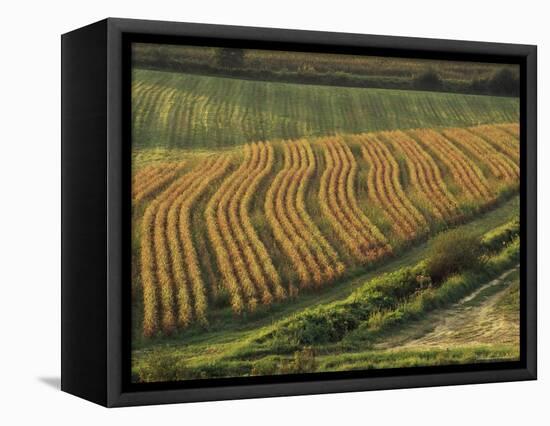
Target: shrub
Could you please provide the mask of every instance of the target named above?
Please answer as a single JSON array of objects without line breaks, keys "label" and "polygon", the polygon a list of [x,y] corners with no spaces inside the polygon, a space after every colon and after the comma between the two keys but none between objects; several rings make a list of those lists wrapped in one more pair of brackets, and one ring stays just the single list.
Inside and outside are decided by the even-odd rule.
[{"label": "shrub", "polygon": [[[308,345],[317,345],[338,342],[351,333],[361,334],[364,329],[385,329],[390,325],[416,318],[425,312],[456,301],[489,277],[517,264],[519,256],[519,241],[517,237],[510,242],[507,236],[505,247],[496,254],[484,254],[489,248],[484,238],[483,244],[480,238],[456,230],[447,232],[437,238],[431,246],[428,260],[419,263],[413,267],[407,267],[373,278],[343,301],[305,310],[282,323],[272,332],[256,343],[268,344],[282,353]],[[491,240],[502,241],[501,237],[516,227],[511,223],[492,232]]]},{"label": "shrub", "polygon": [[431,69],[417,76],[414,81],[414,86],[419,89],[426,90],[435,90],[440,89],[442,85],[442,81],[438,73],[435,70]]},{"label": "shrub", "polygon": [[483,236],[482,241],[483,245],[487,251],[493,252],[500,251],[501,249],[509,244],[519,236],[520,230],[520,224],[518,218],[502,225],[487,233]]},{"label": "shrub", "polygon": [[411,320],[417,319],[429,312],[457,302],[475,289],[480,287],[487,279],[514,265],[519,255],[519,244],[515,241],[508,246],[499,254],[491,257],[482,271],[466,271],[460,274],[450,276],[438,287],[427,289],[413,298],[406,301],[395,309],[378,313],[372,316],[355,331],[347,337],[347,344],[358,340],[363,344],[369,340],[375,339],[395,326]]},{"label": "shrub", "polygon": [[186,366],[182,364],[180,359],[175,353],[167,353],[160,349],[154,349],[147,355],[137,369],[137,376],[139,381],[144,382],[164,382],[177,381],[186,378],[188,372]]},{"label": "shrub", "polygon": [[469,234],[465,234],[459,230],[455,230],[444,233],[435,239],[430,248],[426,265],[426,269],[428,274],[434,282],[439,283],[451,275],[467,269],[475,269],[480,265],[483,248],[480,238]]},{"label": "shrub", "polygon": [[317,368],[317,363],[315,357],[315,352],[313,348],[309,347],[306,347],[301,350],[295,352],[293,360],[283,362],[279,367],[279,374],[290,374],[309,373],[314,372]]},{"label": "shrub", "polygon": [[219,286],[216,290],[215,296],[213,301],[213,305],[217,308],[225,308],[231,306],[231,300],[230,295],[226,287],[222,286]]},{"label": "shrub", "polygon": [[220,48],[217,53],[217,62],[219,66],[229,68],[242,68],[244,64],[244,52],[242,49],[228,48]]},{"label": "shrub", "polygon": [[414,267],[408,267],[374,278],[365,287],[354,292],[347,301],[307,310],[295,316],[280,326],[273,334],[274,342],[280,345],[293,347],[307,345],[322,344],[339,341],[348,333],[356,328],[374,313],[394,308],[417,291],[431,286],[431,280],[426,276],[424,262]]},{"label": "shrub", "polygon": [[518,76],[509,69],[503,68],[495,73],[488,82],[489,89],[491,93],[502,95],[511,96],[519,96],[519,81]]},{"label": "shrub", "polygon": [[276,340],[280,340],[288,342],[295,345],[304,345],[319,344],[337,341],[350,330],[354,329],[362,319],[368,317],[369,311],[362,312],[358,309],[350,309],[350,306],[333,306],[328,309],[324,308],[320,309],[306,311],[287,323],[286,327],[277,330],[276,335]]},{"label": "shrub", "polygon": [[278,365],[277,360],[271,357],[268,357],[254,361],[250,374],[250,375],[254,376],[258,376],[273,375],[278,373]]},{"label": "shrub", "polygon": [[417,290],[431,286],[431,281],[426,272],[426,268],[424,262],[422,262],[413,267],[402,268],[375,278],[366,286],[358,290],[353,294],[352,299],[359,300],[369,303],[374,310],[383,310],[394,306],[402,300],[408,297]]},{"label": "shrub", "polygon": [[497,254],[490,257],[484,265],[484,269],[487,274],[494,274],[499,272],[506,268],[510,268],[519,263],[519,251],[520,241],[519,237],[517,237],[501,251]]}]

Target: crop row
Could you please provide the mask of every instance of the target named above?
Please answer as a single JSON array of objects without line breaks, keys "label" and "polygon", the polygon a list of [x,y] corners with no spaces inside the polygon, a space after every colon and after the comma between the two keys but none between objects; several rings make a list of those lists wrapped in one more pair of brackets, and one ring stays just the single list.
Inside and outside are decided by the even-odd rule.
[{"label": "crop row", "polygon": [[382,207],[390,219],[392,225],[398,235],[404,240],[413,239],[416,235],[428,231],[428,226],[425,218],[412,204],[406,195],[400,182],[398,163],[386,145],[374,135],[367,135],[361,138],[362,153],[370,167],[368,175],[368,193],[370,201]]},{"label": "crop row", "polygon": [[449,170],[455,182],[463,191],[470,200],[477,202],[489,201],[493,199],[493,195],[490,190],[486,179],[478,166],[468,159],[464,153],[443,136],[435,131],[430,129],[419,130],[411,131],[410,134],[418,140],[425,147],[433,152],[439,159]]},{"label": "crop row", "polygon": [[306,208],[305,193],[316,167],[315,158],[310,144],[305,139],[294,142],[285,142],[283,146],[283,168],[275,177],[267,192],[264,208],[267,219],[271,226],[274,236],[294,266],[300,280],[300,287],[319,286],[331,281],[343,272],[344,267],[335,250],[324,237],[308,213]]},{"label": "crop row", "polygon": [[165,186],[177,176],[184,166],[184,162],[178,163],[169,163],[158,165],[148,166],[138,172],[134,177],[132,183],[132,201],[134,206],[138,205],[146,198],[150,196]]},{"label": "crop row", "polygon": [[515,123],[506,123],[502,124],[496,125],[496,127],[503,130],[508,133],[512,136],[519,142],[520,135],[520,131],[519,124]]},{"label": "crop row", "polygon": [[464,129],[457,128],[455,129],[447,129],[443,130],[442,134],[465,151],[479,162],[485,163],[493,175],[498,178],[509,181],[515,181],[519,176],[519,166],[501,152],[497,151],[492,145],[480,137]]},{"label": "crop row", "polygon": [[334,229],[335,233],[357,259],[364,262],[375,260],[391,251],[386,239],[378,229],[367,217],[359,207],[355,194],[355,182],[357,171],[357,164],[348,146],[340,138],[331,138],[322,142],[325,160],[325,169],[320,179],[319,200],[322,213],[329,221]]},{"label": "crop row", "polygon": [[403,132],[399,131],[385,133],[386,139],[401,155],[405,160],[410,181],[410,184],[414,192],[421,194],[429,200],[428,204],[431,212],[437,219],[449,221],[453,219],[456,214],[458,206],[456,200],[447,187],[442,177],[442,172],[437,164],[429,153],[425,150],[412,138]]},{"label": "crop row", "polygon": [[244,146],[244,161],[221,185],[209,201],[206,208],[207,229],[216,257],[223,284],[230,296],[230,302],[233,310],[238,313],[246,309],[254,311],[258,303],[269,304],[275,299],[284,299],[286,295],[280,277],[271,260],[267,250],[255,231],[250,219],[249,210],[251,199],[257,187],[273,167],[273,149],[271,145],[258,143]]},{"label": "crop row", "polygon": [[[193,323],[207,325],[210,311],[222,290],[232,311],[239,314],[284,300],[307,288],[319,288],[334,282],[349,266],[367,265],[392,253],[394,243],[411,240],[434,229],[433,224],[452,222],[467,212],[462,206],[484,206],[493,201],[500,188],[516,187],[519,179],[517,126],[478,126],[470,129],[458,129],[395,131],[267,143],[251,143],[232,154],[210,155],[188,171],[189,161],[146,166],[135,175],[133,181],[133,200],[145,206],[141,219],[139,267],[143,292],[143,332],[144,336],[168,335]],[[385,215],[385,222],[375,220],[379,210]],[[377,223],[385,223],[383,234]]]},{"label": "crop row", "polygon": [[221,176],[229,166],[229,160],[221,155],[218,159],[207,159],[193,170],[177,179],[164,191],[147,206],[142,219],[141,250],[141,272],[144,302],[144,314],[143,327],[144,335],[151,336],[161,329],[164,334],[170,334],[178,327],[185,327],[190,323],[194,315],[197,321],[206,323],[207,304],[206,291],[194,246],[190,218],[195,203],[211,182]]},{"label": "crop row", "polygon": [[508,127],[508,131],[498,126],[478,126],[469,129],[471,132],[484,139],[492,145],[498,150],[502,152],[518,165],[519,163],[519,147],[518,138],[509,132],[514,132],[514,127]]}]

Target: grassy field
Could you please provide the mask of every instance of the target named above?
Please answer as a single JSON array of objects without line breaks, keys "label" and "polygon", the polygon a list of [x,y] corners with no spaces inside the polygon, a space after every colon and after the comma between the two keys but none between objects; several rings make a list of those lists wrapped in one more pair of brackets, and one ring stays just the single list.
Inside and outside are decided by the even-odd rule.
[{"label": "grassy field", "polygon": [[[518,357],[518,313],[519,197],[519,106],[517,98],[413,91],[293,84],[139,69],[133,70],[132,297],[132,372],[134,381],[155,381],[512,360]],[[439,270],[433,260],[464,246],[458,257]],[[451,245],[433,255],[447,239]],[[445,68],[449,75],[459,69]]]},{"label": "grassy field", "polygon": [[235,79],[136,69],[133,74],[133,143],[135,148],[220,148],[249,142],[361,132],[426,127],[462,127],[488,123],[517,122],[519,118],[519,98],[482,96],[442,93],[304,85]]}]

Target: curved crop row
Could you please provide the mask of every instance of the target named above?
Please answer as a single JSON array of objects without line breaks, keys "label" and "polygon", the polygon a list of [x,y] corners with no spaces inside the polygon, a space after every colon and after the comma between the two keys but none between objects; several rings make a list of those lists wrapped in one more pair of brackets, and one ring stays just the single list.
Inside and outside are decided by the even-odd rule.
[{"label": "curved crop row", "polygon": [[490,144],[483,139],[466,130],[457,128],[447,129],[442,131],[443,135],[462,148],[479,161],[487,165],[492,174],[497,178],[509,181],[515,181],[519,176],[519,167],[506,156],[499,152]]},{"label": "curved crop row", "polygon": [[185,162],[180,162],[178,163],[171,163],[155,166],[148,167],[144,170],[137,173],[133,180],[132,187],[132,199],[134,207],[137,205],[143,200],[151,195],[166,185],[175,178],[184,166]]},{"label": "curved crop row", "polygon": [[[332,281],[344,272],[343,256],[332,244],[345,249],[360,263],[369,263],[391,253],[393,247],[360,207],[357,192],[358,164],[353,154],[357,151],[369,166],[366,174],[367,202],[380,206],[393,228],[392,236],[408,241],[430,230],[425,215],[447,222],[455,220],[460,211],[456,200],[447,187],[440,168],[448,172],[456,185],[471,204],[482,205],[494,200],[492,185],[497,186],[496,179],[487,180],[476,164],[483,163],[490,173],[507,184],[518,181],[519,167],[513,155],[518,146],[513,125],[495,125],[464,129],[394,131],[339,137],[321,138],[314,141],[303,139],[274,144],[262,142],[245,145],[242,157],[223,154],[210,156],[185,172],[188,163],[164,163],[143,167],[134,175],[132,191],[133,205],[146,200],[140,227],[140,273],[143,292],[143,335],[152,336],[160,333],[168,335],[193,323],[208,324],[209,291],[219,284],[225,288],[233,312],[254,311],[259,304],[267,305],[295,294],[298,288],[319,287]],[[275,244],[296,276],[295,282],[281,282],[281,274],[287,266],[273,263],[268,244]],[[251,210],[260,201],[270,236],[263,241],[255,228],[256,217]],[[317,195],[323,232],[310,214],[306,200]],[[203,219],[208,240],[201,241],[200,231],[192,226]],[[213,254],[212,265],[202,260],[202,248]],[[203,216],[194,217],[202,202],[206,203]],[[265,198],[257,200],[260,189],[266,186]]]},{"label": "curved crop row", "polygon": [[278,172],[267,191],[264,206],[266,217],[273,231],[274,236],[293,265],[300,281],[300,287],[308,287],[313,283],[319,286],[322,281],[321,268],[302,235],[304,233],[296,229],[297,215],[293,202],[292,192],[296,186],[292,184],[293,176],[299,168],[299,163],[293,162],[290,146],[291,142],[285,142],[283,146],[284,160],[283,168]]},{"label": "curved crop row", "polygon": [[156,112],[160,101],[166,91],[165,87],[159,84],[154,84],[144,83],[143,85],[132,89],[132,117],[133,121],[132,126],[133,129],[143,128],[147,126],[147,123],[151,123],[157,117]]},{"label": "curved crop row", "polygon": [[386,146],[375,135],[367,135],[361,138],[361,143],[363,156],[370,166],[368,176],[368,190],[369,198],[375,203],[383,207],[386,213],[390,217],[393,228],[400,237],[408,240],[427,230],[427,224],[425,219],[418,210],[414,207],[405,194],[401,185],[399,175],[399,167],[396,160]]},{"label": "curved crop row", "polygon": [[[245,161],[242,167],[237,171],[238,175],[234,192],[226,194],[219,205],[219,209],[227,210],[233,236],[237,243],[239,252],[234,255],[235,262],[242,262],[243,270],[249,275],[245,275],[245,280],[250,278],[250,284],[243,282],[245,294],[251,301],[257,294],[263,304],[270,304],[273,299],[269,286],[268,281],[249,235],[256,241],[257,236],[250,222],[247,209],[240,208],[245,194],[255,177],[264,167],[266,155],[262,158],[262,145],[253,144],[245,146]],[[251,310],[253,310],[256,302],[252,300]],[[250,226],[245,227],[242,222],[247,222]]]},{"label": "curved crop row", "polygon": [[500,124],[496,125],[496,127],[503,130],[507,132],[514,137],[519,141],[520,135],[520,128],[518,123],[503,123],[505,124]]},{"label": "curved crop row", "polygon": [[202,276],[192,234],[191,221],[192,210],[198,200],[212,182],[222,176],[227,170],[230,163],[228,158],[222,155],[215,160],[207,160],[191,174],[192,183],[182,190],[172,204],[167,217],[167,234],[172,260],[172,271],[175,290],[178,325],[185,328],[194,317],[199,323],[207,324],[207,302],[206,288]]},{"label": "curved crop row", "polygon": [[337,139],[327,139],[322,142],[326,166],[320,180],[319,201],[322,214],[327,217],[337,236],[349,249],[358,260],[365,262],[374,260],[387,253],[391,250],[385,238],[381,233],[368,219],[359,208],[355,196],[354,182],[356,175],[356,163],[348,147]]},{"label": "curved crop row", "polygon": [[225,285],[230,295],[232,308],[237,313],[242,312],[246,304],[252,312],[259,301],[264,304],[270,304],[275,299],[281,300],[287,296],[279,276],[271,260],[267,250],[259,238],[251,222],[249,214],[249,205],[257,187],[273,167],[273,148],[267,144],[245,145],[245,157],[239,168],[226,179],[207,205],[206,215],[208,232],[217,257],[218,264]]},{"label": "curved crop row", "polygon": [[287,232],[301,251],[305,254],[305,258],[313,278],[314,285],[320,286],[324,280],[331,280],[335,274],[328,259],[322,250],[318,250],[307,230],[298,212],[296,205],[297,192],[300,180],[305,168],[301,163],[299,156],[299,151],[295,149],[295,144],[289,141],[285,143],[284,147],[285,163],[288,156],[289,170],[286,179],[286,187],[281,191],[280,196],[284,201],[286,217],[287,220],[285,224]]},{"label": "curved crop row", "polygon": [[142,219],[141,227],[142,231],[140,252],[141,278],[143,293],[143,334],[146,336],[153,336],[158,330],[158,312],[155,270],[154,249],[152,239],[152,230],[154,226],[154,218],[157,205],[152,203],[146,210]]},{"label": "curved crop row", "polygon": [[132,192],[133,198],[136,193],[140,192],[144,186],[148,185],[152,178],[159,174],[163,167],[162,165],[148,165],[143,167],[132,175]]},{"label": "curved crop row", "polygon": [[143,289],[144,310],[143,329],[145,336],[151,336],[160,331],[168,335],[178,327],[185,327],[191,322],[194,309],[196,319],[202,323],[206,323],[206,310],[207,304],[206,295],[191,235],[189,216],[194,203],[212,181],[222,175],[228,167],[228,160],[220,156],[217,160],[208,159],[194,169],[175,180],[169,187],[150,202],[145,211],[141,226],[141,277]]},{"label": "curved crop row", "polygon": [[345,173],[347,173],[346,182],[346,191],[345,196],[354,215],[358,218],[360,223],[368,233],[370,238],[373,238],[376,242],[378,252],[379,251],[378,255],[384,254],[391,249],[387,245],[387,240],[374,224],[366,216],[359,207],[355,192],[355,182],[358,168],[357,163],[350,149],[347,144],[341,143],[337,145],[337,150],[340,154],[342,160],[345,165]]},{"label": "curved crop row", "polygon": [[[282,285],[280,277],[274,266],[267,250],[254,229],[249,216],[249,210],[252,197],[263,179],[269,174],[273,167],[274,163],[274,148],[269,144],[263,144],[253,145],[253,150],[254,154],[259,154],[260,158],[258,166],[250,175],[250,180],[244,184],[245,192],[239,201],[239,211],[245,233],[257,256],[265,277],[265,281],[269,282],[273,295],[277,300],[281,300],[286,297],[286,293]],[[263,301],[266,303],[270,302],[270,299]],[[269,291],[263,294],[269,295]]]},{"label": "curved crop row", "polygon": [[299,182],[298,189],[296,195],[296,207],[298,214],[304,225],[306,234],[311,240],[312,247],[315,247],[315,251],[319,251],[331,261],[331,269],[336,275],[340,275],[344,270],[344,265],[339,259],[337,252],[325,238],[319,229],[315,224],[307,211],[305,201],[307,188],[316,170],[316,163],[314,154],[311,145],[307,140],[304,139],[299,141],[294,147],[295,155],[300,158],[301,168],[301,173],[298,178]]},{"label": "curved crop row", "polygon": [[517,164],[519,164],[519,146],[518,139],[505,131],[495,126],[486,125],[470,128],[467,130],[484,139],[497,149],[504,153],[513,161]]},{"label": "curved crop row", "polygon": [[419,142],[433,151],[438,158],[448,167],[456,183],[464,192],[469,199],[490,201],[493,197],[481,170],[474,164],[457,148],[441,135],[430,129],[423,129],[409,132],[413,135],[417,137]]},{"label": "curved crop row", "polygon": [[229,201],[227,194],[233,193],[239,181],[243,170],[246,170],[246,162],[242,162],[240,167],[224,180],[218,189],[207,203],[205,214],[207,226],[207,231],[215,253],[219,270],[222,276],[222,283],[228,292],[231,306],[234,312],[239,314],[245,311],[247,301],[250,309],[254,309],[257,302],[255,295],[255,290],[242,259],[236,242],[232,236],[231,228],[227,214],[221,207]]},{"label": "curved crop row", "polygon": [[431,156],[413,139],[401,131],[394,131],[385,133],[387,139],[393,146],[397,150],[402,153],[405,160],[410,179],[410,183],[414,190],[428,198],[431,211],[437,218],[444,220],[449,220],[453,218],[457,210],[457,202],[446,186],[443,180],[440,169]]},{"label": "curved crop row", "polygon": [[[144,335],[151,336],[161,329],[168,334],[174,330],[176,323],[173,311],[173,297],[171,277],[170,256],[166,241],[166,231],[167,209],[180,192],[182,187],[187,187],[192,181],[193,173],[188,173],[179,178],[157,197],[149,203],[144,213],[141,224],[141,276],[143,291],[144,312],[143,327]],[[159,315],[161,319],[159,325]]]},{"label": "curved crop row", "polygon": [[335,251],[321,234],[307,212],[305,205],[305,191],[315,167],[313,153],[310,146],[304,140],[295,142],[286,142],[284,148],[285,156],[290,164],[289,183],[285,196],[287,211],[293,231],[302,238],[306,245],[307,249],[314,257],[321,270],[322,274],[319,281],[314,282],[318,285],[332,280],[343,271],[343,265],[339,261]]}]

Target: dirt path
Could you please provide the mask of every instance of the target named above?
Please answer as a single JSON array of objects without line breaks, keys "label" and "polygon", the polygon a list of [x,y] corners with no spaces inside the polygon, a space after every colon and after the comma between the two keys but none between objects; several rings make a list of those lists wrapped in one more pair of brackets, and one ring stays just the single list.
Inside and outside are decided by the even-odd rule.
[{"label": "dirt path", "polygon": [[513,290],[512,285],[517,282],[517,275],[518,267],[507,271],[497,278],[483,286],[451,307],[432,312],[424,319],[411,324],[389,336],[375,346],[377,349],[428,348],[448,348],[456,346],[464,346],[488,344],[519,344],[519,304],[517,310],[503,309],[500,302]]}]

